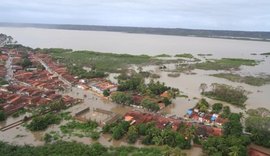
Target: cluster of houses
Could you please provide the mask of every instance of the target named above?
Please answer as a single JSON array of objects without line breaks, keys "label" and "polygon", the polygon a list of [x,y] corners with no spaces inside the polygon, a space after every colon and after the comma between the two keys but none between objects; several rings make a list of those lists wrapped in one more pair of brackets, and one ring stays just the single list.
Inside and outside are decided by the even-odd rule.
[{"label": "cluster of houses", "polygon": [[[66,95],[64,96],[56,93],[56,89],[63,89],[67,87],[65,83],[62,82],[56,74],[52,73],[47,70],[41,68],[37,68],[38,66],[42,67],[43,66],[39,60],[34,56],[36,54],[30,54],[28,58],[31,62],[31,67],[24,68],[21,66],[22,58],[22,54],[15,50],[11,50],[7,52],[12,57],[11,68],[13,72],[13,83],[9,85],[0,87],[0,97],[1,101],[0,106],[6,114],[11,114],[17,111],[22,108],[26,108],[33,107],[41,105],[45,105],[57,100],[61,100],[67,105],[75,104],[79,100]],[[8,54],[1,54],[1,60],[6,61],[8,58]],[[58,69],[57,72],[61,75],[65,75],[63,71],[58,68],[52,68],[54,69]],[[5,65],[0,67],[1,71],[6,71]],[[6,74],[6,72],[0,73],[3,78]],[[50,66],[51,67],[55,66],[53,62]]]},{"label": "cluster of houses", "polygon": [[61,100],[67,105],[75,104],[78,100],[66,95],[64,96],[63,96],[59,94],[56,94],[54,90],[48,90],[46,91],[38,89],[34,87],[21,86],[17,85],[8,85],[10,86],[0,88],[0,99],[4,100],[0,105],[0,106],[4,111],[7,114],[11,114],[17,111],[22,108],[28,108],[37,106],[41,105],[45,105],[51,103],[52,101]]},{"label": "cluster of houses", "polygon": [[196,108],[194,109],[190,109],[188,110],[186,115],[185,117],[192,119],[194,121],[205,124],[205,125],[209,125],[213,126],[222,127],[223,124],[229,121],[227,120],[229,119],[222,118],[219,114],[211,113],[207,113],[201,112],[197,109]]},{"label": "cluster of houses", "polygon": [[180,119],[182,118],[167,117],[157,114],[148,113],[144,113],[139,111],[129,111],[131,112],[127,112],[124,116],[124,120],[129,122],[133,125],[151,122],[155,123],[156,127],[160,129],[163,129],[169,126],[170,128],[171,126],[172,130],[177,131],[180,127],[181,126],[194,127],[196,130],[195,134],[202,137],[213,136],[221,136],[223,133],[222,128],[218,127],[211,126],[205,125],[200,124],[195,122],[190,122],[186,120]]},{"label": "cluster of houses", "polygon": [[72,85],[78,82],[78,79],[77,79],[72,75],[69,73],[67,68],[63,65],[55,62],[50,55],[46,54],[43,54],[40,53],[36,54],[32,54],[34,58],[38,59],[36,60],[40,60],[42,61],[46,64],[48,68],[46,69],[49,71],[51,71],[56,75],[61,78],[63,79],[61,80],[65,80],[71,85]]},{"label": "cluster of houses", "polygon": [[3,53],[1,53],[0,56],[0,76],[1,78],[5,77],[6,74],[5,63],[8,59],[8,55]]},{"label": "cluster of houses", "polygon": [[37,87],[37,88],[46,90],[57,89],[62,89],[66,87],[64,83],[57,78],[57,76],[55,76],[52,74],[51,74],[46,70],[39,70],[31,71],[19,70],[14,73],[14,78],[19,81],[27,84],[31,86]]}]

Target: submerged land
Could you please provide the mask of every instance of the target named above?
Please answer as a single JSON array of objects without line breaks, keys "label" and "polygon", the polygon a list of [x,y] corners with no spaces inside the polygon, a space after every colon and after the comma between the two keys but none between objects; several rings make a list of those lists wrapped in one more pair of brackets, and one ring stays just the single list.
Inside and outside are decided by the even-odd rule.
[{"label": "submerged land", "polygon": [[[1,48],[0,59],[1,76],[0,99],[1,106],[0,115],[1,136],[0,151],[5,155],[26,155],[30,153],[69,155],[77,154],[88,155],[183,155],[196,147],[201,147],[202,152],[195,154],[220,155],[226,155],[236,153],[243,156],[254,151],[255,144],[269,148],[270,144],[269,120],[270,114],[268,108],[258,108],[245,110],[249,92],[242,87],[215,83],[208,84],[204,83],[196,86],[200,93],[201,97],[189,97],[175,85],[169,85],[161,81],[164,73],[167,75],[172,74],[171,79],[181,78],[182,74],[192,73],[196,74],[196,70],[211,71],[238,71],[243,67],[254,67],[260,65],[261,61],[241,58],[232,58],[208,59],[211,55],[207,54],[200,57],[183,52],[173,56],[161,54],[157,56],[104,53],[89,51],[78,51],[70,49],[52,48],[33,48],[24,46],[11,41],[7,42],[8,36],[2,35],[2,39],[5,43]],[[178,100],[192,101],[185,111]],[[241,83],[247,83],[244,76],[240,75],[241,80],[236,80]],[[41,145],[37,147],[31,146],[21,146],[25,144]],[[173,112],[183,110],[182,115]],[[259,83],[264,86],[268,83]]]}]

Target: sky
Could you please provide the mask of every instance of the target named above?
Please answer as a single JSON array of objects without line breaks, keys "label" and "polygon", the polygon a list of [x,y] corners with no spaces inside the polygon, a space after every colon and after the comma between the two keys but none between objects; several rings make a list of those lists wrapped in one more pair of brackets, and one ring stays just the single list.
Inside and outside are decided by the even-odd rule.
[{"label": "sky", "polygon": [[263,31],[270,31],[270,0],[0,0],[0,22],[29,23],[63,24],[97,25],[120,26],[153,27],[178,28],[205,29],[232,30]]}]

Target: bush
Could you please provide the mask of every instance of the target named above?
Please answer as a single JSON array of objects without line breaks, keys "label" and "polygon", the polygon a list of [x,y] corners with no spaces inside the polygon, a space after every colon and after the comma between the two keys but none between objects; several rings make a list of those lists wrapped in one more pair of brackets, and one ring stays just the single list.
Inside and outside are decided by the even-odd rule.
[{"label": "bush", "polygon": [[232,104],[236,106],[242,107],[246,106],[244,104],[247,99],[248,99],[246,94],[248,93],[243,89],[243,88],[239,86],[240,87],[233,87],[228,85],[222,84],[213,83],[212,86],[212,90],[207,92],[205,92],[202,94],[210,98],[212,98],[218,100],[224,101]]},{"label": "bush", "polygon": [[212,105],[212,111],[215,113],[220,113],[223,107],[223,104],[219,103],[216,103]]},{"label": "bush", "polygon": [[4,121],[6,118],[6,117],[5,113],[1,110],[0,111],[0,121]]},{"label": "bush", "polygon": [[55,124],[59,124],[61,120],[62,119],[58,116],[54,114],[46,114],[48,115],[34,117],[31,122],[31,123],[26,126],[26,127],[32,131],[35,131],[44,130],[50,125]]}]

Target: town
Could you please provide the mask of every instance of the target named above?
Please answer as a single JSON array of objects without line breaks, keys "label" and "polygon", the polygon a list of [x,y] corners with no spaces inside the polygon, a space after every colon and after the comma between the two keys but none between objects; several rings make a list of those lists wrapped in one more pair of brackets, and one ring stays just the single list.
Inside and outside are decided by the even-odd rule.
[{"label": "town", "polygon": [[[203,98],[199,100],[196,106],[186,110],[185,116],[179,116],[172,114],[165,114],[161,111],[171,105],[175,97],[179,96],[179,90],[176,88],[168,87],[158,81],[151,80],[147,83],[140,73],[123,74],[117,77],[119,83],[114,83],[102,75],[92,78],[80,78],[80,76],[71,74],[69,67],[68,67],[41,50],[28,49],[22,46],[14,47],[5,46],[0,49],[0,81],[1,85],[0,90],[0,119],[3,121],[12,117],[16,119],[11,122],[7,122],[1,126],[0,130],[4,132],[24,124],[31,131],[39,131],[45,130],[51,125],[58,124],[62,120],[67,120],[68,123],[59,127],[61,134],[55,134],[47,133],[43,137],[46,142],[53,142],[57,140],[54,135],[59,135],[67,133],[72,136],[76,128],[81,130],[83,134],[74,134],[83,137],[91,136],[89,137],[96,141],[102,133],[111,135],[111,139],[123,141],[124,135],[127,143],[132,144],[139,142],[145,145],[167,145],[171,147],[178,147],[182,149],[188,149],[195,145],[201,146],[202,142],[212,137],[220,137],[234,133],[243,133],[236,128],[240,123],[240,118],[239,114],[231,112],[229,107],[218,103],[210,106],[208,102]],[[123,111],[113,110],[114,106],[120,107]],[[242,136],[243,144],[248,144]],[[162,138],[169,134],[168,138]],[[39,113],[35,113],[38,109]],[[100,126],[100,130],[96,129]]]}]

